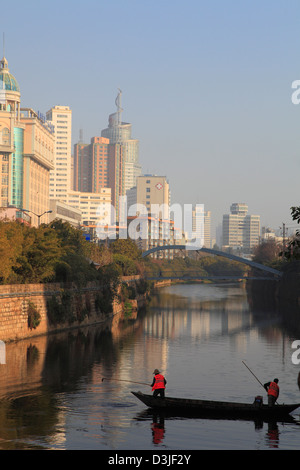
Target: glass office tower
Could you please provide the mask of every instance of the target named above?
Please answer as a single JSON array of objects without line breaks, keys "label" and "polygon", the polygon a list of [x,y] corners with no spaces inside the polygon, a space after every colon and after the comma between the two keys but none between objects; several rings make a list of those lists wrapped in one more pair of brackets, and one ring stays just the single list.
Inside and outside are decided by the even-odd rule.
[{"label": "glass office tower", "polygon": [[122,148],[124,179],[124,196],[129,188],[130,189],[136,185],[136,178],[141,175],[141,167],[139,163],[139,139],[132,139],[131,134],[132,126],[130,123],[122,122],[121,115],[123,110],[121,107],[121,97],[122,93],[120,89],[116,100],[117,112],[110,115],[108,128],[101,131],[101,136],[109,139],[110,144],[120,144]]}]

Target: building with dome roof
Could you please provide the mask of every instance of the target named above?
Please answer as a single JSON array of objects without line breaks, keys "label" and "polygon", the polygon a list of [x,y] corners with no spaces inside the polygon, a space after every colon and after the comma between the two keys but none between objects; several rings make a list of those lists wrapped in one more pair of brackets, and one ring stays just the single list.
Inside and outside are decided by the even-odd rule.
[{"label": "building with dome roof", "polygon": [[[41,214],[49,210],[49,174],[53,166],[54,137],[52,128],[34,111],[29,108],[21,109],[20,90],[17,80],[9,71],[7,60],[4,56],[0,62],[0,171],[1,175],[0,182],[0,208],[14,207],[28,211],[32,218],[32,225],[38,225]],[[41,222],[48,222],[46,213]]]},{"label": "building with dome roof", "polygon": [[4,56],[0,62],[0,110],[6,110],[17,111],[19,117],[20,105],[20,89],[17,81],[13,75],[9,72],[8,63]]}]

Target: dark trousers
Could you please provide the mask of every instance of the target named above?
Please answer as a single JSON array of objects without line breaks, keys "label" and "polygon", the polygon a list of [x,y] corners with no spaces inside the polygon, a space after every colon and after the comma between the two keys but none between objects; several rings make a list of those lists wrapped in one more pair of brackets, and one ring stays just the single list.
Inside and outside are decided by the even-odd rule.
[{"label": "dark trousers", "polygon": [[154,390],[153,396],[155,397],[159,395],[163,398],[165,397],[165,389],[158,389]]},{"label": "dark trousers", "polygon": [[276,402],[277,398],[271,395],[268,395],[268,405],[270,406],[274,406]]}]

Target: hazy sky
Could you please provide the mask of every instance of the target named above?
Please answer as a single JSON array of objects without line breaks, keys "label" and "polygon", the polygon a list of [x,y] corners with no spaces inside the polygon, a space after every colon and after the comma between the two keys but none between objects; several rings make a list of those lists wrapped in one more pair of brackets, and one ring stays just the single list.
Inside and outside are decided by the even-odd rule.
[{"label": "hazy sky", "polygon": [[54,105],[69,105],[73,114],[73,143],[78,141],[80,128],[86,143],[108,125],[108,115],[116,110],[115,104],[118,88],[122,90],[123,121],[132,123],[132,137],[140,140],[140,160],[143,172],[167,176],[172,191],[172,203],[204,204],[206,210],[211,210],[214,226],[221,224],[223,213],[228,213],[232,202],[246,202],[250,213],[261,215],[261,224],[277,229],[284,222],[289,227],[296,227],[290,216],[290,206],[300,204],[299,192],[300,164],[300,106],[292,103],[292,82],[300,79],[300,0],[150,0],[66,0],[43,2],[39,0],[3,2],[0,9],[0,23],[5,35],[5,53],[11,73],[16,77],[21,89],[21,105],[44,113]]}]

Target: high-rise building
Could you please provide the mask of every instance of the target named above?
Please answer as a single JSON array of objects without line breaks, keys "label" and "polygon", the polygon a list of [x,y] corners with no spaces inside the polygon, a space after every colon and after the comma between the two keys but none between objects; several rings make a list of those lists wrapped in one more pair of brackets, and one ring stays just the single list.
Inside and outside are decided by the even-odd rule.
[{"label": "high-rise building", "polygon": [[[179,244],[178,233],[178,229],[175,225],[174,221],[170,219],[170,189],[169,184],[165,176],[149,175],[145,175],[136,177],[136,186],[126,192],[127,199],[129,231],[133,224],[136,224],[138,229],[137,233],[133,232],[134,238],[140,249],[144,251],[158,246]],[[150,256],[156,258],[161,258],[172,259],[177,253],[172,250],[165,250],[156,252]]]},{"label": "high-rise building", "polygon": [[251,215],[247,214],[248,210],[248,206],[244,203],[233,203],[230,208],[230,214],[223,215],[222,240],[223,249],[230,248],[243,251],[245,253],[251,253],[252,249],[259,243],[260,233],[260,215]]},{"label": "high-rise building", "polygon": [[0,182],[0,207],[7,207],[11,206],[28,211],[32,216],[32,224],[37,226],[41,217],[45,212],[42,222],[48,222],[47,213],[49,209],[49,172],[53,167],[52,163],[54,147],[53,129],[37,113],[30,109],[20,109],[20,89],[16,79],[9,71],[7,61],[4,56],[0,63],[0,171],[1,175]]},{"label": "high-rise building", "polygon": [[46,119],[54,128],[55,143],[54,160],[54,167],[50,174],[50,198],[64,201],[66,199],[67,193],[72,187],[71,178],[72,170],[71,152],[72,112],[68,106],[53,106],[46,114]]},{"label": "high-rise building", "polygon": [[90,148],[88,144],[80,142],[74,145],[73,171],[73,189],[76,191],[83,191],[88,192],[90,191],[91,183],[90,172],[91,174],[90,163]]},{"label": "high-rise building", "polygon": [[192,234],[189,234],[190,239],[196,238],[202,243],[205,248],[211,248],[211,211],[204,211],[203,205],[201,204],[199,205],[195,205],[192,210]]},{"label": "high-rise building", "polygon": [[99,193],[105,188],[111,188],[111,202],[115,210],[116,220],[119,220],[119,197],[124,194],[124,174],[123,167],[122,146],[119,144],[110,144],[109,138],[99,137],[93,137],[90,144],[85,144],[81,142],[74,145],[74,189],[79,191],[88,192]]},{"label": "high-rise building", "polygon": [[149,175],[144,175],[136,177],[136,186],[127,191],[127,204],[129,209],[133,204],[138,204],[141,206],[138,212],[141,212],[142,206],[145,208],[144,214],[155,215],[162,219],[169,220],[170,216],[170,189],[169,184],[165,176]]},{"label": "high-rise building", "polygon": [[204,211],[204,247],[209,248],[213,247],[212,246],[211,231],[211,211]]},{"label": "high-rise building", "polygon": [[136,185],[136,178],[141,175],[141,167],[139,163],[139,141],[136,139],[132,139],[131,132],[132,125],[130,123],[122,122],[122,116],[121,97],[122,93],[120,89],[116,100],[117,112],[110,115],[109,120],[108,128],[101,131],[101,136],[109,139],[110,144],[119,144],[122,148],[124,179],[124,196],[128,190]]}]

